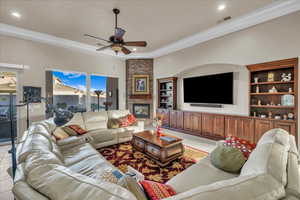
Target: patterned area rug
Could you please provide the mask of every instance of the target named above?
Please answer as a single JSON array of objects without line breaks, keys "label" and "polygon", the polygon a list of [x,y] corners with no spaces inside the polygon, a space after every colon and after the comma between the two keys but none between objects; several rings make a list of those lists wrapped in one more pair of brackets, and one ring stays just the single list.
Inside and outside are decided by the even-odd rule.
[{"label": "patterned area rug", "polygon": [[97,150],[105,157],[105,158],[115,166],[119,168],[123,172],[127,172],[127,166],[130,166],[136,169],[144,175],[145,179],[163,183],[167,182],[171,178],[189,167],[194,164],[199,160],[207,156],[208,154],[207,152],[203,151],[187,146],[185,146],[185,152],[182,158],[178,158],[166,166],[162,168],[144,154],[138,151],[133,148],[130,142],[125,142],[127,143],[118,144],[103,148]]}]

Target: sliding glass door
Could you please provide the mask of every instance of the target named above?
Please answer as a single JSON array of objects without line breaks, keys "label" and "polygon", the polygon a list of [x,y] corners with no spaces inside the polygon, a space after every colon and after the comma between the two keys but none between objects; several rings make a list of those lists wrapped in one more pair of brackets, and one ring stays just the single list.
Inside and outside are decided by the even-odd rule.
[{"label": "sliding glass door", "polygon": [[[17,115],[15,104],[16,106],[16,100],[17,78],[16,73],[12,72],[10,72],[0,71],[0,128],[0,143],[2,142],[9,141],[11,136],[11,131],[16,137],[17,131],[17,120],[16,113]],[[13,126],[13,130],[11,129],[11,125]]]}]

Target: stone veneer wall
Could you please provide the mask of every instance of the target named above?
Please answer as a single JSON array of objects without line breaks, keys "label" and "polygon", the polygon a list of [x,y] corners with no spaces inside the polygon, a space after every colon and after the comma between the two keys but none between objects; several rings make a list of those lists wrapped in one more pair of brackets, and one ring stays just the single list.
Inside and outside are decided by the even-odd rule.
[{"label": "stone veneer wall", "polygon": [[[130,59],[126,60],[126,108],[130,110],[132,113],[132,110],[133,104],[137,103],[146,104],[150,104],[150,119],[145,119],[147,124],[151,123],[151,119],[153,118],[153,70],[153,59]],[[139,98],[133,98],[131,97],[132,93],[132,75],[135,75],[133,74],[144,75],[149,75],[149,84],[150,94],[151,98],[143,98],[137,97]]]}]

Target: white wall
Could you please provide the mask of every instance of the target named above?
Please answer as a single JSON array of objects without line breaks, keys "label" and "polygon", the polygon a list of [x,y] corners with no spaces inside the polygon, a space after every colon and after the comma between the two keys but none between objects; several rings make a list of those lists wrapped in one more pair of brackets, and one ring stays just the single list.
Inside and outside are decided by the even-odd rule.
[{"label": "white wall", "polygon": [[[175,76],[181,72],[198,66],[204,66],[216,63],[231,64],[240,66],[277,60],[296,57],[300,57],[300,11],[250,28],[245,30],[233,33],[186,49],[158,58],[154,60],[154,79],[166,77]],[[246,108],[233,108],[234,112],[242,115],[246,113]],[[231,110],[226,108],[218,111],[226,113]],[[195,109],[185,105],[181,105],[183,109]],[[154,91],[156,91],[156,83],[154,80]],[[244,86],[239,86],[241,90],[245,90]],[[299,123],[300,114],[298,111],[298,125]],[[156,107],[156,97],[154,96],[154,103]],[[207,73],[207,70],[203,68],[203,73]],[[298,127],[298,133],[300,133],[299,125]],[[244,97],[248,99],[248,95]],[[300,86],[298,89],[300,93]]]},{"label": "white wall", "polygon": [[[216,113],[234,114],[243,115],[247,116],[249,114],[248,99],[248,81],[249,77],[248,74],[248,70],[243,66],[223,64],[211,64],[209,65],[201,66],[186,70],[176,75],[178,78],[178,97],[177,101],[178,103],[178,107],[183,110],[187,110],[196,111]],[[193,107],[188,103],[184,103],[183,98],[183,78],[196,76],[200,76],[214,74],[225,73],[228,72],[234,72],[234,105],[225,105],[221,108],[199,107]],[[195,92],[201,92],[201,87],[207,87],[205,86],[195,86]]]},{"label": "white wall", "polygon": [[[31,41],[4,36],[0,36],[0,63],[5,63],[22,64],[30,66],[30,69],[26,69],[20,72],[19,81],[21,85],[42,87],[42,96],[45,96],[45,70],[50,69],[57,69],[65,71],[82,72],[93,74],[106,75],[106,76],[119,77],[119,101],[121,110],[125,108],[125,63],[124,61],[111,56],[106,56],[99,54],[88,54],[81,52],[58,47],[48,45]],[[34,104],[31,109],[31,119],[36,120],[44,119],[44,105],[40,104]],[[21,117],[25,118],[25,112],[21,112]]]}]

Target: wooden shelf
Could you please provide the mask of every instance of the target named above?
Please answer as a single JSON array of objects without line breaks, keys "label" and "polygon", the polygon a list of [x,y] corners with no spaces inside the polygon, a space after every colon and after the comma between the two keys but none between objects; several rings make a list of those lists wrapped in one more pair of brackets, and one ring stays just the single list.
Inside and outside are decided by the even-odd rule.
[{"label": "wooden shelf", "polygon": [[167,91],[173,91],[173,89],[160,89],[160,92]]},{"label": "wooden shelf", "polygon": [[273,93],[265,92],[263,93],[250,93],[250,95],[281,95],[290,94],[294,94],[294,92],[281,92]]},{"label": "wooden shelf", "polygon": [[268,108],[283,109],[294,109],[294,106],[279,106],[273,105],[275,106],[267,105],[250,105],[251,107],[260,108]]},{"label": "wooden shelf", "polygon": [[293,81],[289,81],[285,82],[279,81],[275,81],[271,82],[265,82],[251,83],[251,85],[267,85],[282,84],[292,84],[295,82]]}]

